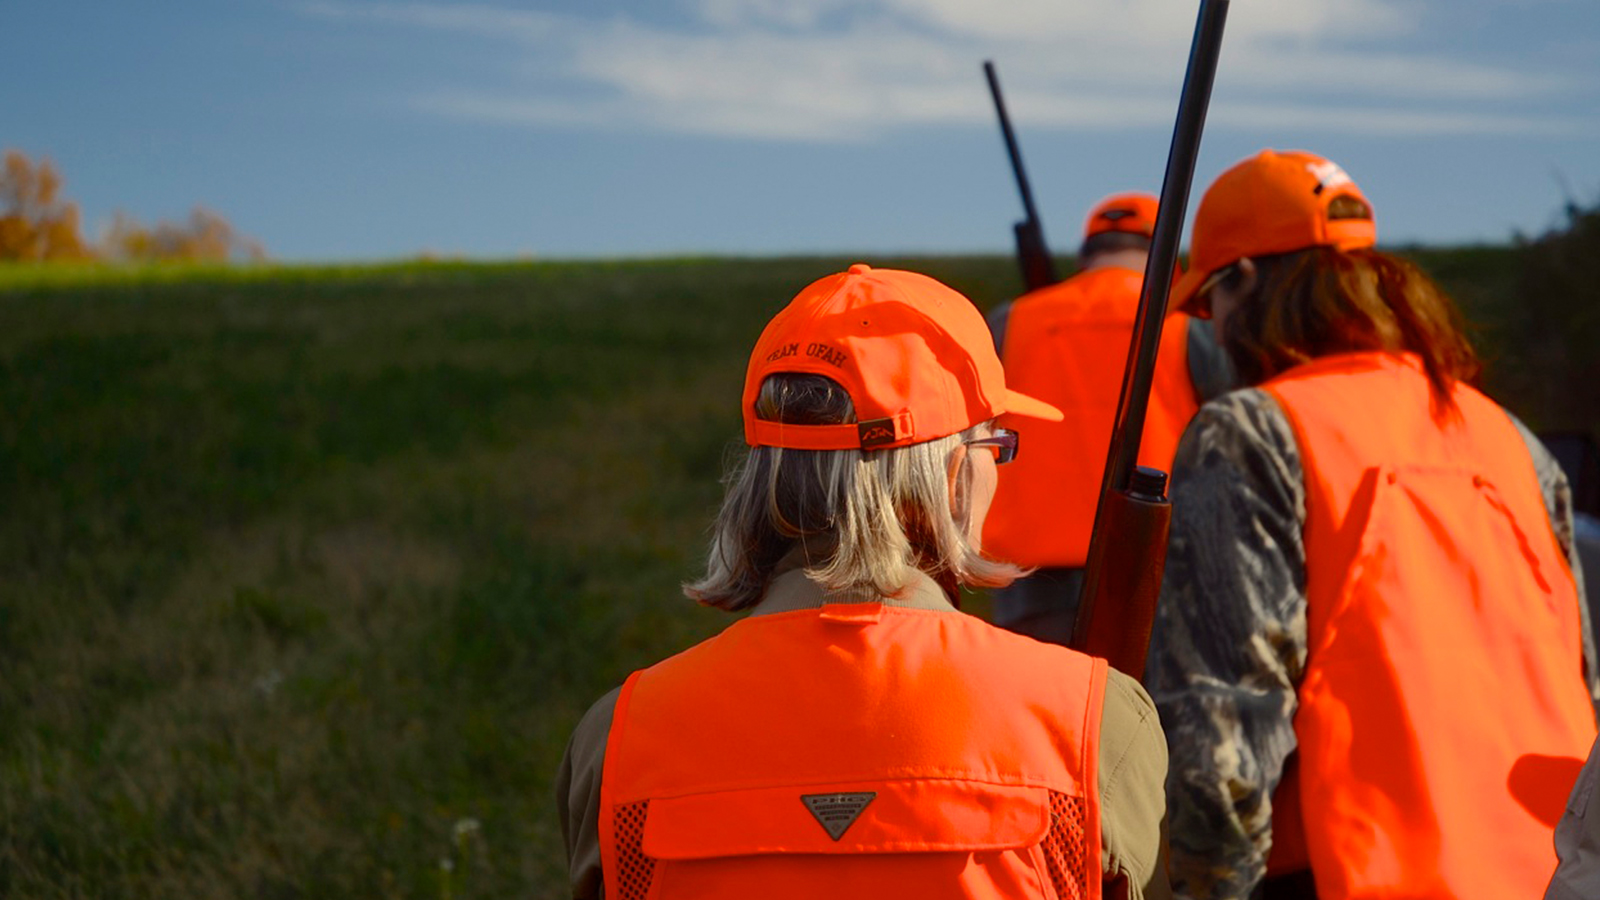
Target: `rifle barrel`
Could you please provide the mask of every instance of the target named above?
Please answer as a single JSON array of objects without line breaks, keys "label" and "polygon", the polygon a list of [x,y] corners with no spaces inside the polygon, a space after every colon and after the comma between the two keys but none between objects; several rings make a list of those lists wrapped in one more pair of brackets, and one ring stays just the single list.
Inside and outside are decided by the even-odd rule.
[{"label": "rifle barrel", "polygon": [[983,65],[988,84],[999,119],[1003,136],[1025,210],[1025,217],[1029,222],[1038,223],[1038,219],[1031,190],[1021,156],[1020,149],[1014,134],[1000,88],[996,71],[992,61],[985,61]]}]

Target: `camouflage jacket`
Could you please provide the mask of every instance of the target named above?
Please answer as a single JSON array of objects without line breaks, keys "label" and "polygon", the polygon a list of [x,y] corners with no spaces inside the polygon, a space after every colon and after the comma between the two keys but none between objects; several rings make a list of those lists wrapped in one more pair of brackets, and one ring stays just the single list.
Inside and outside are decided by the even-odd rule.
[{"label": "camouflage jacket", "polygon": [[[1174,462],[1172,536],[1145,681],[1158,708],[1169,742],[1168,793],[1172,884],[1176,897],[1243,898],[1253,895],[1263,878],[1271,831],[1271,797],[1296,742],[1292,719],[1306,660],[1305,498],[1301,457],[1290,424],[1280,406],[1265,392],[1246,388],[1205,404],[1186,430]],[[1517,421],[1533,460],[1552,525],[1568,561],[1574,560],[1571,493],[1565,475],[1542,444]],[[1595,656],[1581,574],[1575,562],[1591,695],[1597,696]]]}]

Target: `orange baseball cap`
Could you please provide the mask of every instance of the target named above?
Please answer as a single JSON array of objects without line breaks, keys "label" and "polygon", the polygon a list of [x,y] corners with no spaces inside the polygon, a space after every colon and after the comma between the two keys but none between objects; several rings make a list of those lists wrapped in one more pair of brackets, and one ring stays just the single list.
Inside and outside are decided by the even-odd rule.
[{"label": "orange baseball cap", "polygon": [[[750,355],[742,401],[746,444],[807,450],[866,449],[905,446],[954,434],[1004,413],[1058,421],[1064,417],[1056,407],[1006,388],[1003,369],[984,319],[968,298],[934,279],[914,272],[854,265],[845,272],[823,277],[805,288],[767,324]],[[764,379],[779,372],[823,375],[843,385],[854,402],[858,423],[837,425],[798,425],[758,419],[754,408]]]},{"label": "orange baseball cap", "polygon": [[1148,237],[1153,236],[1159,201],[1155,195],[1141,192],[1131,192],[1108,196],[1091,209],[1086,222],[1084,232],[1085,239],[1105,232],[1121,232],[1139,234]]},{"label": "orange baseball cap", "polygon": [[[1344,250],[1371,247],[1377,240],[1369,201],[1340,166],[1310,152],[1266,150],[1235,164],[1216,179],[1201,199],[1193,224],[1189,267],[1173,288],[1171,308],[1192,312],[1200,288],[1212,274],[1246,257],[1267,256],[1317,246],[1329,246]],[[1336,198],[1358,199],[1361,215],[1342,214],[1330,209]]]}]

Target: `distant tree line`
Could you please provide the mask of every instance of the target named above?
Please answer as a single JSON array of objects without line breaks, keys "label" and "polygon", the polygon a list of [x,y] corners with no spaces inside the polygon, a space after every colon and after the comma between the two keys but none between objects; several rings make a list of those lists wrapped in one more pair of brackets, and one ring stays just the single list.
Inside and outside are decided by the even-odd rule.
[{"label": "distant tree line", "polygon": [[82,237],[79,207],[61,196],[62,178],[46,157],[35,163],[19,150],[7,150],[0,173],[0,261],[78,261],[97,260],[134,262],[260,260],[266,256],[260,243],[241,234],[221,215],[196,206],[185,222],[159,222],[149,227],[119,211],[98,242],[90,243]]},{"label": "distant tree line", "polygon": [[1587,207],[1569,199],[1562,222],[1537,237],[1516,236],[1519,264],[1510,317],[1510,342],[1518,346],[1520,386],[1533,416],[1563,429],[1587,432],[1600,439],[1600,198]]}]

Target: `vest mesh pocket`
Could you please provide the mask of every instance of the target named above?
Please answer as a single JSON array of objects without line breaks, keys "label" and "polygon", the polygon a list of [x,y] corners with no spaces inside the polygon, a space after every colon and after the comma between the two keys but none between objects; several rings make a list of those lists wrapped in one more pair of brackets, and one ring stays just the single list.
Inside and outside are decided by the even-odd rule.
[{"label": "vest mesh pocket", "polygon": [[620,805],[614,808],[615,837],[618,857],[617,864],[620,900],[643,900],[648,895],[653,879],[656,861],[642,853],[642,842],[649,801]]},{"label": "vest mesh pocket", "polygon": [[[1064,900],[1083,900],[1090,897],[1089,873],[1085,869],[1085,804],[1083,799],[1052,791],[1050,798],[1051,827],[1044,840],[1042,846],[1048,871],[1058,896]],[[1097,879],[1100,873],[1093,873]]]}]

